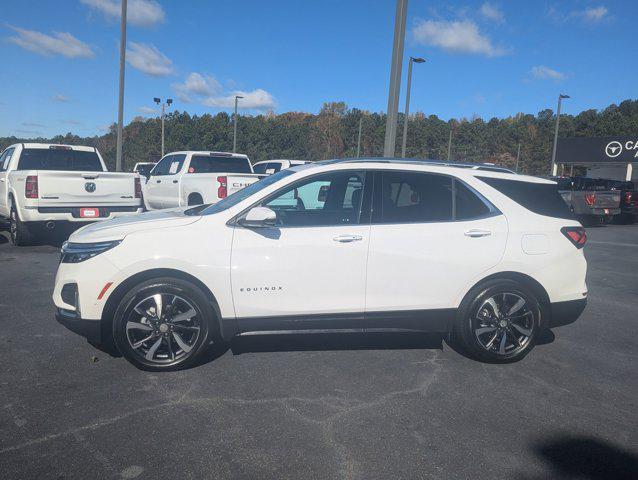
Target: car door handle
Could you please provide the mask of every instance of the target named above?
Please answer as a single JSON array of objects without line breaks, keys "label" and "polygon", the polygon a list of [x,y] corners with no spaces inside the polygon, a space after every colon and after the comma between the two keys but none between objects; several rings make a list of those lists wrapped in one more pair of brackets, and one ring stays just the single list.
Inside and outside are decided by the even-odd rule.
[{"label": "car door handle", "polygon": [[465,236],[473,238],[477,238],[482,237],[489,236],[493,233],[492,232],[488,230],[484,230],[472,229],[473,230],[466,231],[464,234]]},{"label": "car door handle", "polygon": [[156,180],[156,183],[161,183],[161,180]]},{"label": "car door handle", "polygon": [[345,234],[347,235],[340,235],[333,237],[333,240],[337,242],[343,243],[347,243],[356,241],[360,241],[364,238],[360,235],[351,235]]},{"label": "car door handle", "polygon": [[173,180],[172,182],[173,184],[177,184],[178,182],[178,180]]}]

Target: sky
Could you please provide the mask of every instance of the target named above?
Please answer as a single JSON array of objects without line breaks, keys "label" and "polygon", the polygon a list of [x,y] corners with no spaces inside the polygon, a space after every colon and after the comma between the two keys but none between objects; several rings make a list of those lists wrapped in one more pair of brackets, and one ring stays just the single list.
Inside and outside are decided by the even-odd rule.
[{"label": "sky", "polygon": [[[344,101],[349,107],[378,112],[386,111],[396,0],[183,0],[129,0],[124,115],[126,124],[136,116],[156,116],[159,112],[152,98],[173,98],[171,109],[197,114],[231,111],[235,94],[244,97],[239,104],[241,114],[296,111],[318,112],[325,101]],[[623,100],[638,98],[638,71],[636,29],[638,0],[429,1],[409,0],[400,106],[403,110],[408,56],[423,57],[427,62],[414,65],[410,111],[436,115],[441,118],[504,117],[520,112],[535,113],[555,106],[559,92],[572,96],[563,103],[563,112],[575,114],[589,108],[600,109]],[[72,132],[81,136],[102,135],[117,118],[120,18],[120,0],[3,0],[0,27],[0,53],[4,64],[0,71],[0,136],[37,137]]]}]

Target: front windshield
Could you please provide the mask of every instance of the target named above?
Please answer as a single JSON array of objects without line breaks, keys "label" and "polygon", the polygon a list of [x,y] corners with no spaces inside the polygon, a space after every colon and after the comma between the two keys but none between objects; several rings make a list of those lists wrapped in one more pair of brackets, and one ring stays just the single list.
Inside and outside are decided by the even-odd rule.
[{"label": "front windshield", "polygon": [[202,210],[195,213],[185,212],[187,213],[199,215],[208,215],[218,213],[234,206],[243,200],[286,177],[296,172],[296,170],[286,169],[269,176],[238,191],[214,204],[208,206]]}]

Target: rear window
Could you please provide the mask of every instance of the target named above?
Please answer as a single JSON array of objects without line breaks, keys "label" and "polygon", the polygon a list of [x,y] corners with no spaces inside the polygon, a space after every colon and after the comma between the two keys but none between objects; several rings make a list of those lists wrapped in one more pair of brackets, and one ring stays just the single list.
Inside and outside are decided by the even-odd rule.
[{"label": "rear window", "polygon": [[252,172],[248,158],[236,157],[212,156],[207,155],[193,155],[189,166],[188,173],[252,173]]},{"label": "rear window", "polygon": [[476,177],[486,183],[511,199],[515,202],[536,214],[559,218],[570,219],[575,218],[570,209],[563,199],[559,192],[557,184],[532,183],[523,181],[484,177]]},{"label": "rear window", "polygon": [[94,151],[84,151],[60,149],[33,149],[27,148],[22,151],[17,170],[46,170],[69,171],[103,171],[102,165],[96,152]]}]

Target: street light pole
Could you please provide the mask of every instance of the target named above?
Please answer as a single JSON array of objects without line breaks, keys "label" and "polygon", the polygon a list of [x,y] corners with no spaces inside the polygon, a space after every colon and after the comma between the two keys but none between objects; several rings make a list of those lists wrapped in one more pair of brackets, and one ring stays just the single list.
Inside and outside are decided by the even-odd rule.
[{"label": "street light pole", "polygon": [[238,99],[240,99],[244,98],[244,97],[237,95],[235,95],[234,100],[234,124],[233,145],[233,153],[237,152],[236,151],[237,137],[237,121]]},{"label": "street light pole", "polygon": [[556,158],[557,146],[559,127],[562,98],[563,99],[571,98],[569,97],[571,96],[563,94],[559,94],[555,126],[554,140],[552,156],[551,171],[552,176],[557,176],[557,166],[555,162]]},{"label": "street light pole", "polygon": [[164,121],[165,117],[165,108],[171,105],[173,101],[172,99],[166,99],[166,103],[162,103],[161,99],[155,96],[154,100],[159,106],[161,103],[161,157],[164,158],[165,146],[165,125]]},{"label": "street light pole", "polygon": [[358,134],[357,147],[357,158],[361,157],[360,156],[361,135],[362,129],[362,122],[363,116],[361,116],[359,122]]},{"label": "street light pole", "polygon": [[406,151],[407,137],[407,132],[409,113],[409,108],[411,89],[412,65],[414,63],[424,63],[426,59],[420,58],[415,58],[410,55],[408,70],[407,86],[406,95],[406,104],[404,116],[403,134],[402,143],[402,158],[405,158]]},{"label": "street light pole", "polygon": [[127,0],[122,0],[121,5],[121,28],[120,51],[119,91],[118,108],[117,141],[116,139],[116,171],[122,171],[122,148],[123,126],[123,112],[124,90],[125,68],[126,40],[126,28],[127,6]]},{"label": "street light pole", "polygon": [[451,157],[451,153],[452,135],[452,128],[450,125],[449,139],[448,146],[448,150],[447,161],[449,162]]},{"label": "street light pole", "polygon": [[518,173],[519,171],[519,162],[520,156],[521,144],[519,141],[518,147],[516,161],[515,172]]},{"label": "street light pole", "polygon": [[390,80],[384,146],[384,157],[393,157],[395,153],[396,133],[399,97],[400,89],[402,64],[405,34],[408,0],[397,0],[395,18],[395,23],[392,55]]}]

